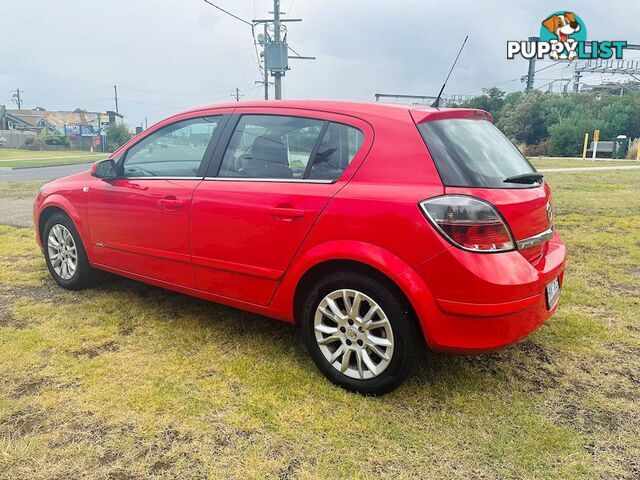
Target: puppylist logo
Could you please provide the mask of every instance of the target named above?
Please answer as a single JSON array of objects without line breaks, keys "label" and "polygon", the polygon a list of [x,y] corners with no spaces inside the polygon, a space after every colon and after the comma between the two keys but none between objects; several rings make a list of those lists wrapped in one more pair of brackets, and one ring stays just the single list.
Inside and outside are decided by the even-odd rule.
[{"label": "puppylist logo", "polygon": [[541,24],[539,39],[532,37],[527,41],[507,41],[507,59],[513,59],[518,55],[526,59],[534,58],[570,61],[576,59],[622,59],[624,49],[627,45],[626,41],[613,40],[595,41],[587,42],[586,26],[581,18],[573,12],[565,11],[557,11],[547,17]]}]

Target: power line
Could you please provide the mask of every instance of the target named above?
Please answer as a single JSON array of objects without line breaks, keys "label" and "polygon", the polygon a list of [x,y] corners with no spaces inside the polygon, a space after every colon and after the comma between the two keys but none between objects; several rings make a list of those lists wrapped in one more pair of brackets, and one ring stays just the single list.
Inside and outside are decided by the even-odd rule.
[{"label": "power line", "polygon": [[202,0],[206,3],[215,8],[232,17],[252,27],[254,25],[250,22],[232,13],[213,3],[208,0]]},{"label": "power line", "polygon": [[[256,56],[256,61],[259,71],[259,72],[262,77],[262,66],[260,60],[259,54],[257,48],[257,43],[254,30],[255,28],[255,23],[250,22],[234,14],[215,4],[208,0],[203,0],[204,2],[213,7],[237,20],[251,27],[251,31],[253,39],[255,52]],[[254,11],[255,9],[255,3],[254,5]]]}]

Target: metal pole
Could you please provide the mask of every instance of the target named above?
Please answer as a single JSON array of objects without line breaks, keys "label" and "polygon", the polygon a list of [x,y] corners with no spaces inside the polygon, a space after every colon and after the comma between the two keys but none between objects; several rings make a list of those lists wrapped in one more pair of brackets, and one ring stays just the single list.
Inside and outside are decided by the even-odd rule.
[{"label": "metal pole", "polygon": [[264,23],[264,43],[263,47],[264,77],[264,99],[267,100],[269,99],[269,75],[267,63],[266,47],[268,35],[268,27],[267,23]]},{"label": "metal pole", "polygon": [[[280,31],[280,0],[274,0],[274,40],[277,44],[281,42]],[[275,99],[280,100],[282,97],[282,72],[274,72],[275,82]]]},{"label": "metal pole", "polygon": [[578,92],[579,94],[579,88],[580,80],[582,75],[580,71],[578,69],[578,64],[577,61],[574,68],[573,83],[573,92],[577,94]]},{"label": "metal pole", "polygon": [[117,90],[117,86],[115,84],[114,87],[114,91],[115,107],[116,113],[119,113],[118,100]]},{"label": "metal pole", "polygon": [[[529,92],[533,89],[534,83],[535,65],[536,58],[534,54],[529,60],[529,65],[528,70],[526,87],[525,91]],[[529,42],[537,42],[541,39],[538,37],[529,37]]]}]

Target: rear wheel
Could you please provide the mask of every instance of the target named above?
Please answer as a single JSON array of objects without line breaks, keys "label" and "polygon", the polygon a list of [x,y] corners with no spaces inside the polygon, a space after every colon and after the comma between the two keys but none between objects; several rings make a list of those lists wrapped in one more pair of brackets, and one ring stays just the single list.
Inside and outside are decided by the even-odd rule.
[{"label": "rear wheel", "polygon": [[305,342],[315,363],[328,379],[345,389],[365,394],[381,394],[389,392],[402,383],[411,371],[417,347],[418,332],[405,300],[401,298],[385,284],[364,274],[349,272],[339,272],[323,278],[312,288],[303,305],[301,321]]},{"label": "rear wheel", "polygon": [[81,289],[91,285],[95,276],[95,271],[90,265],[83,245],[77,230],[69,217],[61,213],[55,213],[48,220],[43,231],[42,239],[44,246],[46,263],[51,275],[58,284],[64,288],[74,290]]}]

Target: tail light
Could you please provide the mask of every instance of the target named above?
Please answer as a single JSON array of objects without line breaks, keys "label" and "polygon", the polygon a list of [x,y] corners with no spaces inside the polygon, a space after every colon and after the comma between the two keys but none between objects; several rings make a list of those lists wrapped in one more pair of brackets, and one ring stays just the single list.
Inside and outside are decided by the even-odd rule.
[{"label": "tail light", "polygon": [[428,219],[443,236],[454,245],[468,251],[491,253],[515,250],[515,242],[505,222],[493,206],[486,202],[473,197],[460,195],[446,195],[423,201],[419,204]]}]

